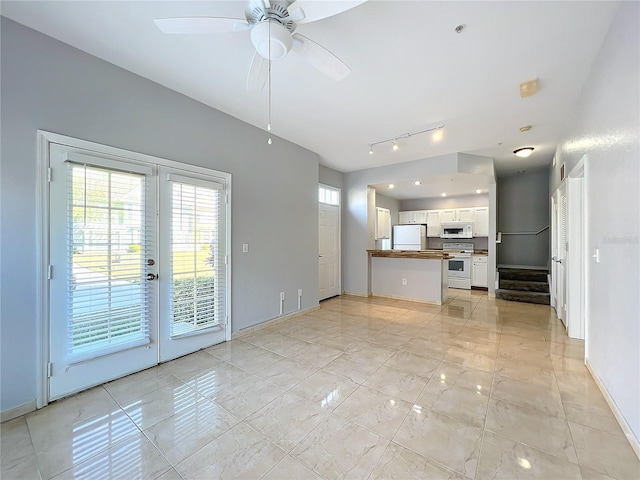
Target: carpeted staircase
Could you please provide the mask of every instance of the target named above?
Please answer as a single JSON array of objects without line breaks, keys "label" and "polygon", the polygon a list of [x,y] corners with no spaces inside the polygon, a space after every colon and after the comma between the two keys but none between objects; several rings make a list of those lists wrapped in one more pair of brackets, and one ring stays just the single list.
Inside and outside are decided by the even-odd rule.
[{"label": "carpeted staircase", "polygon": [[499,288],[496,292],[496,298],[520,302],[549,305],[550,303],[550,297],[548,281],[548,270],[515,269],[509,268],[499,268]]}]

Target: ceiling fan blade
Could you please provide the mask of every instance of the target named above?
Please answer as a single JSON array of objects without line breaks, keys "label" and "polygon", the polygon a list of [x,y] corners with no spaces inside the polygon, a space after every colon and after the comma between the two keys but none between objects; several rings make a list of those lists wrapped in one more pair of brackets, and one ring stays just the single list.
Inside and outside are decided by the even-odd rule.
[{"label": "ceiling fan blade", "polygon": [[268,60],[263,57],[256,51],[252,59],[247,78],[246,85],[246,90],[262,90],[266,82],[268,74]]},{"label": "ceiling fan blade", "polygon": [[303,10],[302,18],[298,20],[293,20],[298,24],[308,23],[326,18],[331,16],[336,15],[355,7],[367,1],[368,0],[295,0],[288,8],[289,14],[294,17],[299,15],[298,11]]},{"label": "ceiling fan blade", "polygon": [[172,34],[207,34],[240,31],[250,28],[248,22],[244,19],[216,17],[181,17],[176,18],[156,19],[154,21],[157,26],[163,33]]},{"label": "ceiling fan blade", "polygon": [[299,34],[294,34],[293,37],[294,40],[293,51],[300,55],[309,63],[321,72],[335,80],[340,81],[350,74],[351,69],[337,57],[319,44]]}]

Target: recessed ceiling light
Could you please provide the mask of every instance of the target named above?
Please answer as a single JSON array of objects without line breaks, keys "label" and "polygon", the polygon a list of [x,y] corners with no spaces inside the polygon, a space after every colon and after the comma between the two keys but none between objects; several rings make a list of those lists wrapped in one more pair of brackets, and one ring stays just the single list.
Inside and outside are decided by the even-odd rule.
[{"label": "recessed ceiling light", "polygon": [[514,150],[514,154],[519,157],[525,158],[529,157],[532,153],[534,149],[534,147],[525,147]]},{"label": "recessed ceiling light", "polygon": [[532,126],[530,125],[525,125],[527,126],[520,127],[519,131],[522,132],[526,132],[531,130]]},{"label": "recessed ceiling light", "polygon": [[442,197],[446,197],[447,195],[444,191],[441,195]]},{"label": "recessed ceiling light", "polygon": [[483,191],[480,189],[479,189],[475,190],[476,195],[477,194],[479,194]]},{"label": "recessed ceiling light", "polygon": [[394,184],[389,184],[388,187],[389,189],[393,189],[395,186]]},{"label": "recessed ceiling light", "polygon": [[421,181],[418,180],[414,182],[414,185],[419,186],[417,185],[421,185]]}]

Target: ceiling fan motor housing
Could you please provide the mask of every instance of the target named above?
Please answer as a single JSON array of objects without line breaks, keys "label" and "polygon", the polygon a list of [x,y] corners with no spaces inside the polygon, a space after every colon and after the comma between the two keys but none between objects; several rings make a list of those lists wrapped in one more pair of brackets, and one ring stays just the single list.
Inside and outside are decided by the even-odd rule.
[{"label": "ceiling fan motor housing", "polygon": [[291,49],[293,45],[293,39],[290,32],[287,28],[277,21],[272,19],[267,19],[255,25],[251,32],[251,40],[258,53],[263,57],[268,59],[275,60],[285,57]]}]

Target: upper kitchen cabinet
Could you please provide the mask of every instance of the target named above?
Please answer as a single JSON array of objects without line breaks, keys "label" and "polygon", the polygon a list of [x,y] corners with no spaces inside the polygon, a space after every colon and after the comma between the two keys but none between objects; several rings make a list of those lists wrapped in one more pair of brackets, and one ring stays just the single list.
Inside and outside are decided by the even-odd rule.
[{"label": "upper kitchen cabinet", "polygon": [[427,213],[426,221],[427,225],[427,237],[440,237],[441,233],[441,227],[440,210],[430,210],[425,213]]},{"label": "upper kitchen cabinet", "polygon": [[390,239],[391,235],[391,214],[389,209],[378,207],[376,207],[376,220],[375,239]]},{"label": "upper kitchen cabinet", "polygon": [[475,216],[473,232],[474,236],[487,237],[489,234],[489,211],[488,207],[476,207],[474,212]]},{"label": "upper kitchen cabinet", "polygon": [[460,209],[449,209],[440,211],[440,219],[441,223],[454,222],[475,222],[475,208],[462,208]]},{"label": "upper kitchen cabinet", "polygon": [[399,212],[399,224],[427,224],[427,210],[420,210],[418,211],[407,211]]}]

